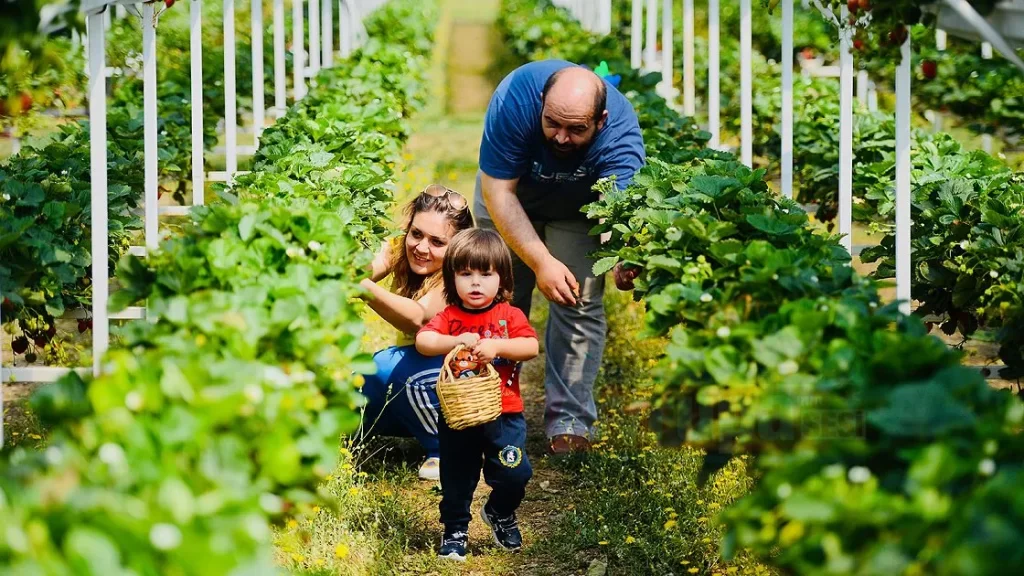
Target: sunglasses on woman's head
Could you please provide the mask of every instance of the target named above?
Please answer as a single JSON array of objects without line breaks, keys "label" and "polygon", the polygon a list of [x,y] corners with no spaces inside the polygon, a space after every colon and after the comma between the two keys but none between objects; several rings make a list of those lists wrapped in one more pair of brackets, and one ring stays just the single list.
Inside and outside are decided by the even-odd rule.
[{"label": "sunglasses on woman's head", "polygon": [[426,187],[421,193],[436,198],[442,198],[446,199],[451,207],[456,210],[460,210],[465,209],[468,205],[468,201],[463,195],[458,192],[438,184],[433,184]]}]

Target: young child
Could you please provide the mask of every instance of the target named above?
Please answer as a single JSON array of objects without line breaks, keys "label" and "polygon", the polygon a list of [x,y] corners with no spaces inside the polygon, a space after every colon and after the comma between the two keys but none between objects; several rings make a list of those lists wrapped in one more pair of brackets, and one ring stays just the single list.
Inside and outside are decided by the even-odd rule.
[{"label": "young child", "polygon": [[502,380],[502,415],[492,422],[461,430],[452,430],[441,420],[438,427],[441,457],[440,479],[443,495],[440,505],[440,514],[444,529],[439,556],[465,561],[472,500],[482,467],[485,481],[493,489],[481,512],[482,519],[491,529],[498,546],[513,551],[521,549],[522,541],[515,513],[525,494],[525,487],[532,475],[532,468],[525,452],[526,428],[518,382],[519,363],[537,357],[539,349],[537,335],[522,312],[510,304],[513,288],[511,253],[498,234],[492,230],[468,229],[457,234],[450,243],[442,265],[444,288],[448,306],[419,331],[416,338],[417,351],[427,356],[446,355],[460,343],[470,349],[476,362],[493,364]]}]

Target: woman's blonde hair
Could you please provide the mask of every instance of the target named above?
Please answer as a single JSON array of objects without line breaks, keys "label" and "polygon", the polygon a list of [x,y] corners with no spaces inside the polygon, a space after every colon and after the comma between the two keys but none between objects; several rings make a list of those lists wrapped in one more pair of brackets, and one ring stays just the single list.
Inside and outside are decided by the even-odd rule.
[{"label": "woman's blonde hair", "polygon": [[392,290],[395,294],[412,299],[418,299],[443,284],[442,272],[440,268],[428,276],[419,275],[412,271],[406,253],[406,240],[416,215],[420,213],[438,213],[444,215],[449,224],[454,228],[456,233],[473,227],[473,218],[465,197],[443,186],[434,184],[429,186],[405,207],[406,222],[403,235],[392,243],[391,263],[392,267]]}]

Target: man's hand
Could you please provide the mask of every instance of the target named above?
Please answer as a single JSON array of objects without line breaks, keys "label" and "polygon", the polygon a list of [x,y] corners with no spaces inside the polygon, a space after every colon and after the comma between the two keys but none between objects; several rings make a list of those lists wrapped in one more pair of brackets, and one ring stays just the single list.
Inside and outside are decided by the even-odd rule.
[{"label": "man's hand", "polygon": [[480,336],[477,333],[467,332],[462,334],[457,337],[458,342],[468,348],[471,349],[477,345],[480,340]]},{"label": "man's hand", "polygon": [[634,289],[634,281],[640,274],[642,270],[641,268],[625,268],[621,262],[614,267],[613,273],[615,284],[618,289],[622,291],[629,291]]},{"label": "man's hand", "polygon": [[579,284],[570,270],[561,262],[549,254],[535,271],[538,287],[548,300],[564,306],[575,306],[579,296]]},{"label": "man's hand", "polygon": [[499,347],[500,343],[494,339],[482,339],[473,347],[472,351],[478,362],[485,363],[492,363],[499,353]]}]

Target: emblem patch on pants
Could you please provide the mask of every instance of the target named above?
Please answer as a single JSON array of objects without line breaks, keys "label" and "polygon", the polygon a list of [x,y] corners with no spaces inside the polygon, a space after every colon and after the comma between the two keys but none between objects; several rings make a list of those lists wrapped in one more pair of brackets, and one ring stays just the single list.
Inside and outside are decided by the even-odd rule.
[{"label": "emblem patch on pants", "polygon": [[520,448],[509,444],[500,451],[499,458],[503,465],[509,468],[514,468],[520,465],[522,461],[522,452]]}]

